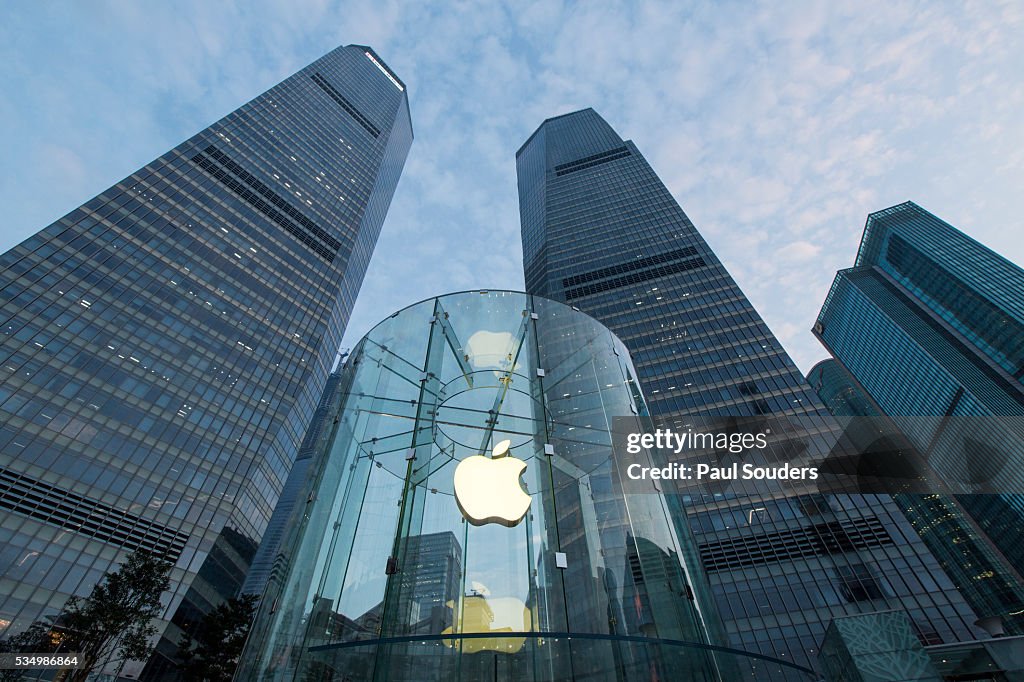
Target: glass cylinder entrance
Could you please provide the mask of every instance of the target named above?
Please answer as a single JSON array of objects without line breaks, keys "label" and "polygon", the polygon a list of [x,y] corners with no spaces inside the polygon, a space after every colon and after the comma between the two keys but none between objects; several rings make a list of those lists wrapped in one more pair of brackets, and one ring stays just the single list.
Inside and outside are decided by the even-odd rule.
[{"label": "glass cylinder entrance", "polygon": [[359,341],[343,373],[333,426],[325,430],[308,484],[307,499],[291,523],[280,560],[265,596],[237,680],[541,680],[726,679],[771,671],[774,663],[715,648],[707,633],[715,627],[697,598],[705,584],[692,559],[692,544],[673,527],[661,494],[624,494],[611,438],[611,417],[647,414],[629,356],[621,342],[597,321],[565,305],[522,293],[489,291],[454,294],[427,300],[392,315]]}]

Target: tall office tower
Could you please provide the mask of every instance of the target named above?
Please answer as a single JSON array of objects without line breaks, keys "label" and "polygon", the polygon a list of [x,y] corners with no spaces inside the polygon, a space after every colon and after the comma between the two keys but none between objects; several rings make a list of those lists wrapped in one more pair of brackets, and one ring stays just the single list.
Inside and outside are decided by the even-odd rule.
[{"label": "tall office tower", "polygon": [[[354,45],[338,48],[153,161],[0,257],[0,353],[0,508],[0,632],[17,633],[37,619],[57,614],[70,596],[85,594],[132,550],[145,549],[174,561],[160,645],[144,676],[159,676],[184,627],[238,589],[320,397],[413,137],[405,86],[370,48]],[[139,675],[129,664],[121,673]]]},{"label": "tall office tower", "polygon": [[[400,578],[401,592],[398,608],[409,617],[409,633],[419,635],[430,635],[451,630],[462,583],[462,548],[454,533],[448,531],[412,536],[407,541],[407,565]],[[383,601],[376,603],[359,616],[352,618],[336,611],[337,605],[333,599],[318,595],[311,610],[310,619],[314,637],[337,641],[366,640],[379,637],[385,605]],[[412,678],[423,678],[425,673],[422,667],[412,672]]]},{"label": "tall office tower", "polygon": [[453,532],[446,531],[419,535],[409,537],[405,548],[407,570],[403,572],[398,608],[409,615],[412,633],[433,634],[452,627],[454,623],[454,611],[453,604],[459,602],[462,574],[462,548]]},{"label": "tall office tower", "polygon": [[[684,427],[691,417],[737,416],[830,417],[763,321],[633,143],[624,140],[593,110],[588,109],[546,120],[516,154],[527,291],[570,303],[608,326],[630,348],[650,410],[673,426]],[[827,626],[834,616],[897,608],[907,610],[923,640],[930,643],[971,638],[974,616],[892,499],[879,495],[833,496],[811,494],[754,498],[676,494],[678,522],[688,521],[732,646],[813,666]],[[819,442],[809,441],[809,449],[825,447]]]},{"label": "tall office tower", "polygon": [[1024,562],[1024,496],[1005,493],[1019,492],[1024,469],[1024,431],[1021,427],[1024,405],[1024,271],[910,201],[869,215],[854,267],[838,273],[813,329],[815,334],[880,412],[889,416],[955,492],[970,493],[994,483],[989,495],[957,494],[956,500],[966,513],[964,531],[957,533],[957,547],[974,537],[981,559],[969,562],[958,585],[983,617],[1001,617],[1010,632],[1024,633],[1024,583],[1019,575]]}]

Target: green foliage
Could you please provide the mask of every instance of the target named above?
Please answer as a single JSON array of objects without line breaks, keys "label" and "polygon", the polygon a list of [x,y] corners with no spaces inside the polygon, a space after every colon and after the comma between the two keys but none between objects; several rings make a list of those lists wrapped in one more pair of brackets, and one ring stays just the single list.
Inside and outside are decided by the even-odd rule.
[{"label": "green foliage", "polygon": [[55,627],[62,635],[61,650],[83,654],[85,666],[71,674],[70,682],[83,682],[93,668],[117,654],[117,660],[142,660],[149,656],[153,647],[148,641],[158,630],[150,623],[163,612],[160,597],[169,587],[170,563],[141,551],[132,552],[117,571],[107,574],[85,600],[75,597],[69,600]]},{"label": "green foliage", "polygon": [[257,596],[253,595],[243,595],[226,601],[204,616],[195,629],[194,635],[184,634],[179,644],[178,655],[181,661],[179,668],[186,682],[230,682],[233,675],[255,613]]}]

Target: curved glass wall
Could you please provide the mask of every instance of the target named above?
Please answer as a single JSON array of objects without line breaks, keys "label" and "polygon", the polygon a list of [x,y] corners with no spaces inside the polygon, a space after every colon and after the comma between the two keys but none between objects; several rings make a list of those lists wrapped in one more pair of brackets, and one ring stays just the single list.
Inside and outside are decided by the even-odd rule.
[{"label": "curved glass wall", "polygon": [[326,431],[309,483],[306,507],[291,521],[287,564],[278,567],[264,598],[236,680],[486,680],[806,679],[806,670],[714,646],[715,618],[702,608],[705,580],[697,571],[691,542],[677,535],[660,494],[624,494],[610,436],[613,416],[647,415],[628,353],[620,341],[597,321],[563,304],[521,293],[492,291],[454,294],[423,301],[392,315],[359,341],[342,375],[334,426]]}]

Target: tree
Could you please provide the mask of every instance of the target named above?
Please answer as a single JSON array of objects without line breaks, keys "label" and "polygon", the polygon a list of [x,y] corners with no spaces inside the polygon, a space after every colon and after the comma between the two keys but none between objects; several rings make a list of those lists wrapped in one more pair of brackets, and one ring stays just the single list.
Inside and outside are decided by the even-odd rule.
[{"label": "tree", "polygon": [[[25,630],[0,641],[0,653],[52,653],[56,647],[55,635],[52,630],[52,625],[41,621],[36,621]],[[22,670],[0,670],[0,682],[13,682],[22,678]]]},{"label": "tree", "polygon": [[83,682],[98,664],[107,662],[117,653],[117,660],[143,660],[152,652],[153,646],[148,640],[158,631],[150,622],[162,613],[161,596],[171,585],[168,577],[172,564],[140,550],[129,555],[117,571],[105,574],[103,581],[95,587],[87,598],[72,597],[65,606],[63,613],[57,618],[54,629],[61,634],[61,650],[82,654],[83,665],[68,677],[69,682]]},{"label": "tree", "polygon": [[179,668],[186,682],[230,682],[233,675],[255,613],[257,596],[250,594],[226,601],[204,616],[196,626],[194,635],[186,632],[179,643],[178,656],[181,661]]}]

